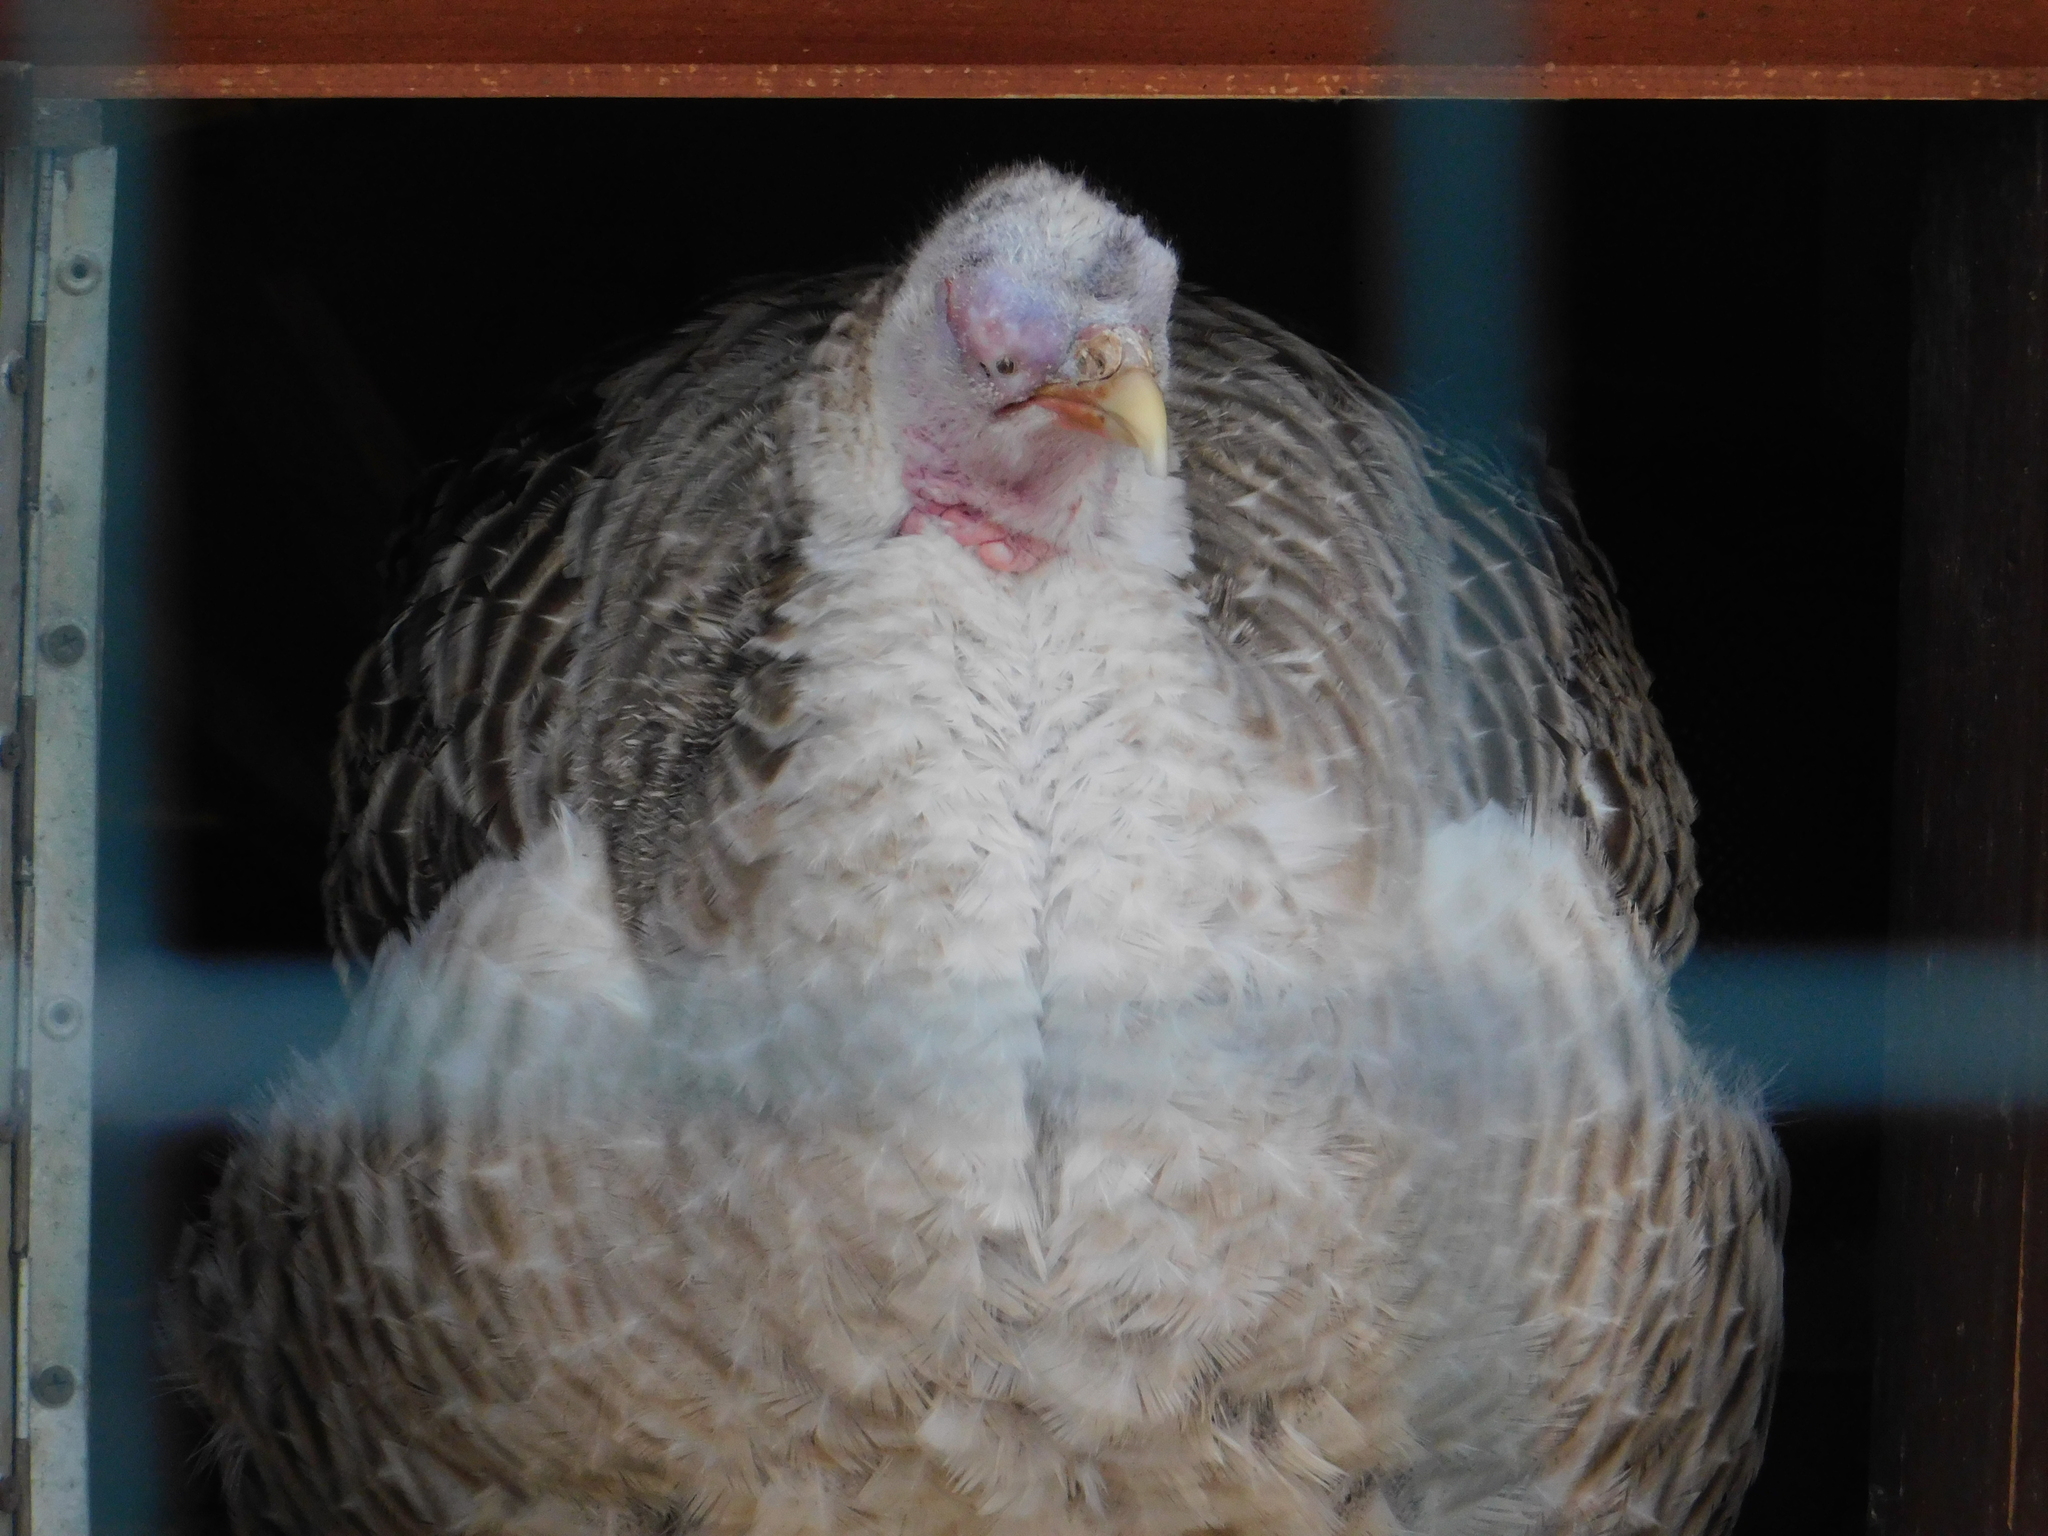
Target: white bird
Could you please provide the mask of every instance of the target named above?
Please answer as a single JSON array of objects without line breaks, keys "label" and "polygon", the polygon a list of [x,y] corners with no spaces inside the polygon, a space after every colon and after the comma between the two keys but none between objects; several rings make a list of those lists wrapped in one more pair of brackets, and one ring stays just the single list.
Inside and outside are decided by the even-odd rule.
[{"label": "white bird", "polygon": [[1601,566],[1565,502],[1463,464],[1335,361],[1245,309],[1182,288],[1169,249],[1075,179],[1028,166],[974,188],[899,267],[729,301],[596,390],[593,416],[540,419],[441,493],[404,612],[359,669],[337,765],[343,812],[328,894],[340,951],[376,959],[343,1039],[254,1121],[187,1253],[170,1320],[178,1365],[210,1406],[243,1532],[999,1536],[1726,1532],[1759,1459],[1778,1347],[1781,1161],[1752,1105],[1718,1087],[1683,1040],[1665,990],[1692,937],[1691,805]]}]

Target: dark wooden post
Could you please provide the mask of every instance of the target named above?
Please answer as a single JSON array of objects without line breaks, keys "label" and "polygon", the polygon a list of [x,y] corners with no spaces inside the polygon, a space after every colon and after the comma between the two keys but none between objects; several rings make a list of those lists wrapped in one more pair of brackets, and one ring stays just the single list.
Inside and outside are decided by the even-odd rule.
[{"label": "dark wooden post", "polygon": [[1902,590],[1900,750],[1896,800],[1895,928],[1903,947],[1887,1051],[1886,1228],[1872,1490],[1873,1527],[1889,1536],[1949,1536],[2048,1531],[2048,1108],[2039,1101],[2039,948],[2048,937],[2048,106],[1958,108],[1932,142],[1914,280],[1915,324]]}]

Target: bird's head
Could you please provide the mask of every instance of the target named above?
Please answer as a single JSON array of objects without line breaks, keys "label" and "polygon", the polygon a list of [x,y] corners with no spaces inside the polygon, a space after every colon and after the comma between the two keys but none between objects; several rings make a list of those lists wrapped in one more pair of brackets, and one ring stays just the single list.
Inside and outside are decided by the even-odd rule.
[{"label": "bird's head", "polygon": [[1169,444],[1163,391],[1168,365],[1167,327],[1177,280],[1177,259],[1144,225],[1069,177],[1041,165],[1001,173],[984,182],[944,217],[913,255],[876,341],[877,395],[898,438],[908,505],[901,531],[943,530],[997,571],[1024,572],[1090,540],[1124,483],[1169,472]]}]

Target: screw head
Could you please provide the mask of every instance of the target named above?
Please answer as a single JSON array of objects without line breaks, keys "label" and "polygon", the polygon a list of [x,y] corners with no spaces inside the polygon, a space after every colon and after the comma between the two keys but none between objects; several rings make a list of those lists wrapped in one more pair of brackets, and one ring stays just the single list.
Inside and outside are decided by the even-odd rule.
[{"label": "screw head", "polygon": [[68,294],[82,296],[91,292],[98,286],[104,274],[103,265],[94,254],[81,250],[73,250],[61,258],[56,268],[56,279],[59,287]]},{"label": "screw head", "polygon": [[45,1007],[41,1020],[42,1031],[52,1039],[67,1040],[79,1034],[85,1024],[85,1010],[77,1001],[66,997],[52,999]]},{"label": "screw head", "polygon": [[67,1405],[76,1394],[77,1382],[75,1375],[70,1369],[61,1365],[50,1365],[37,1372],[32,1379],[31,1389],[37,1401],[48,1407],[61,1407]]},{"label": "screw head", "polygon": [[83,629],[75,624],[61,624],[46,630],[40,638],[40,649],[47,660],[58,666],[70,666],[82,659],[87,649],[87,641]]},{"label": "screw head", "polygon": [[28,370],[26,358],[20,353],[11,351],[0,362],[0,382],[9,394],[19,396],[26,391]]}]

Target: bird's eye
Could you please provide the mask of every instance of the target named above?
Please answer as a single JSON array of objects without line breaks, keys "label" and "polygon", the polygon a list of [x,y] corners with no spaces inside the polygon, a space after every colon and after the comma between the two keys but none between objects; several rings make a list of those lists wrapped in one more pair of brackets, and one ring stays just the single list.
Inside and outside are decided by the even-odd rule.
[{"label": "bird's eye", "polygon": [[1004,357],[997,360],[995,364],[995,371],[999,374],[1006,376],[1014,374],[1017,368],[1015,360],[1008,357]]}]

